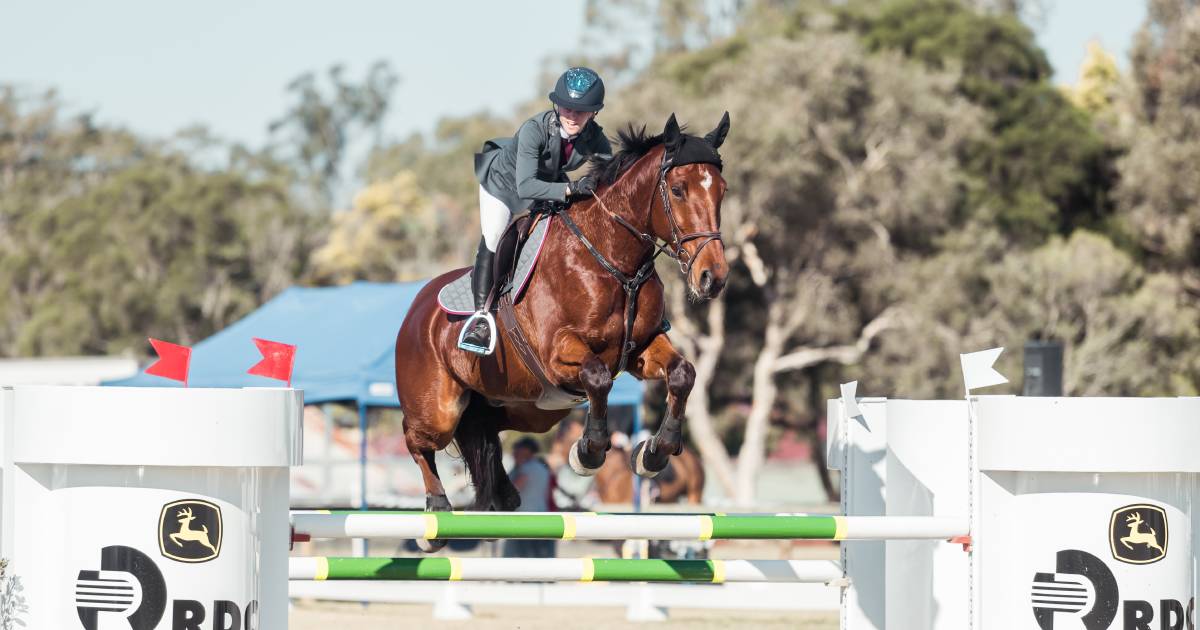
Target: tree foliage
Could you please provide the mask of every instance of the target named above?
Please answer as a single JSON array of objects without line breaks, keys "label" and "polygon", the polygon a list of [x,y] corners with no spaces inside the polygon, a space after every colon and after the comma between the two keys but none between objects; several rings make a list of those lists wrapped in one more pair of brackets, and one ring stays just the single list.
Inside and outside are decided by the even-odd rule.
[{"label": "tree foliage", "polygon": [[973,191],[972,210],[993,221],[1010,237],[1033,245],[1056,233],[1067,234],[1077,227],[1102,227],[1111,211],[1110,149],[1083,112],[1075,108],[1047,81],[1052,71],[1031,30],[1010,13],[977,13],[958,0],[890,0],[853,3],[839,14],[844,24],[858,31],[871,49],[894,49],[934,67],[961,68],[960,93],[990,112],[991,132],[965,154],[967,167],[981,182]]},{"label": "tree foliage", "polygon": [[148,334],[190,344],[237,320],[287,285],[302,272],[315,228],[314,219],[290,206],[287,182],[258,173],[200,169],[169,146],[143,141],[122,130],[97,127],[88,117],[64,118],[61,105],[53,95],[24,98],[8,88],[0,101],[0,119],[8,133],[0,134],[0,279],[6,299],[0,302],[0,354],[14,356],[143,352]]},{"label": "tree foliage", "polygon": [[289,159],[326,206],[331,205],[341,176],[344,157],[354,131],[369,131],[375,144],[380,143],[382,125],[390,106],[391,93],[400,80],[388,63],[382,61],[374,63],[361,83],[355,83],[345,78],[345,68],[336,64],[327,71],[329,88],[322,88],[316,75],[311,72],[303,74],[289,82],[288,90],[296,99],[283,116],[271,123],[270,130],[275,137],[276,148]]},{"label": "tree foliage", "polygon": [[403,171],[388,180],[371,184],[356,194],[351,209],[334,216],[328,240],[313,254],[312,279],[323,284],[341,284],[356,280],[387,282],[417,280],[435,275],[457,261],[446,261],[445,251],[454,240],[462,237],[461,226],[446,224],[444,216],[437,215],[431,202],[419,187],[415,173]]},{"label": "tree foliage", "polygon": [[1119,90],[1121,78],[1116,59],[1095,40],[1088,43],[1087,54],[1081,67],[1078,84],[1067,89],[1067,97],[1077,108],[1093,116],[1099,116],[1111,111],[1120,95]]},{"label": "tree foliage", "polygon": [[1190,0],[1156,0],[1151,3],[1150,19],[1139,35],[1133,56],[1138,102],[1138,126],[1127,155],[1120,162],[1121,183],[1118,193],[1122,220],[1153,267],[1180,273],[1193,295],[1200,295],[1200,168],[1200,47],[1200,4]]}]

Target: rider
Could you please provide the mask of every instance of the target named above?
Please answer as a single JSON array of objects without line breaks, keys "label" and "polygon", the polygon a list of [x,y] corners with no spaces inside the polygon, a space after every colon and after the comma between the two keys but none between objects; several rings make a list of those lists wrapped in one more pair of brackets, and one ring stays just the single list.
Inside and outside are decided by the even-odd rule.
[{"label": "rider", "polygon": [[472,288],[476,312],[465,322],[458,344],[460,348],[482,355],[490,354],[495,344],[495,321],[487,310],[489,297],[493,290],[494,258],[500,240],[513,215],[524,212],[537,200],[566,201],[569,196],[591,196],[596,185],[593,176],[587,175],[571,183],[565,172],[578,168],[590,157],[611,157],[611,146],[602,129],[594,120],[596,114],[603,106],[605,87],[597,72],[585,67],[572,67],[561,75],[549,97],[553,107],[526,120],[513,137],[488,140],[475,158],[476,177],[480,184],[480,215],[482,235],[472,274]]}]

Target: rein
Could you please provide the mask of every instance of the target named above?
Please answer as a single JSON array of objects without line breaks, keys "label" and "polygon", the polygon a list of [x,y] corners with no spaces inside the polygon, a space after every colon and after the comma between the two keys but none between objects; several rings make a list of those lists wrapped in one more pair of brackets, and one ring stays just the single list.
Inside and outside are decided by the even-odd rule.
[{"label": "rein", "polygon": [[[599,194],[593,195],[601,207],[611,219],[628,230],[638,239],[650,245],[650,250],[634,274],[630,276],[622,272],[589,241],[578,226],[563,209],[557,213],[565,224],[604,269],[620,283],[626,295],[626,317],[621,346],[621,352],[616,374],[625,370],[629,358],[637,346],[632,337],[636,316],[637,296],[642,286],[653,276],[657,257],[664,253],[678,263],[685,280],[694,262],[704,248],[713,241],[721,241],[720,231],[698,232],[682,234],[674,215],[665,183],[666,173],[673,167],[664,154],[657,185],[671,232],[672,241],[661,244],[656,236],[641,231],[608,208]],[[688,255],[683,246],[687,241],[705,238],[693,255]],[[653,198],[648,209],[648,214],[652,212]]]}]

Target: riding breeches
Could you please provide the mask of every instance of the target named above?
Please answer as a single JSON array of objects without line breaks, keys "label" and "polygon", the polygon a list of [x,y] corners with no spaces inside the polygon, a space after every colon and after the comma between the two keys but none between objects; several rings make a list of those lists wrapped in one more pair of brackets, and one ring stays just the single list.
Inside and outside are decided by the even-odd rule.
[{"label": "riding breeches", "polygon": [[508,225],[511,218],[511,212],[504,202],[493,196],[480,186],[479,190],[480,196],[480,219],[482,234],[487,248],[494,253],[504,232]]}]

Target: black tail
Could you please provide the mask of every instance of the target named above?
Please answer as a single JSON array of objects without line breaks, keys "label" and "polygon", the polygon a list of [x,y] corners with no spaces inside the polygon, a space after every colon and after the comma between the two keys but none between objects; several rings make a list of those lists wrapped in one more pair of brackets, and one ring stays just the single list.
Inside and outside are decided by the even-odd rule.
[{"label": "black tail", "polygon": [[485,511],[492,509],[493,502],[502,481],[498,476],[504,474],[502,460],[502,451],[496,427],[499,410],[487,404],[483,398],[476,394],[472,394],[470,401],[455,431],[455,439],[465,463],[475,491],[475,500],[472,509]]}]

